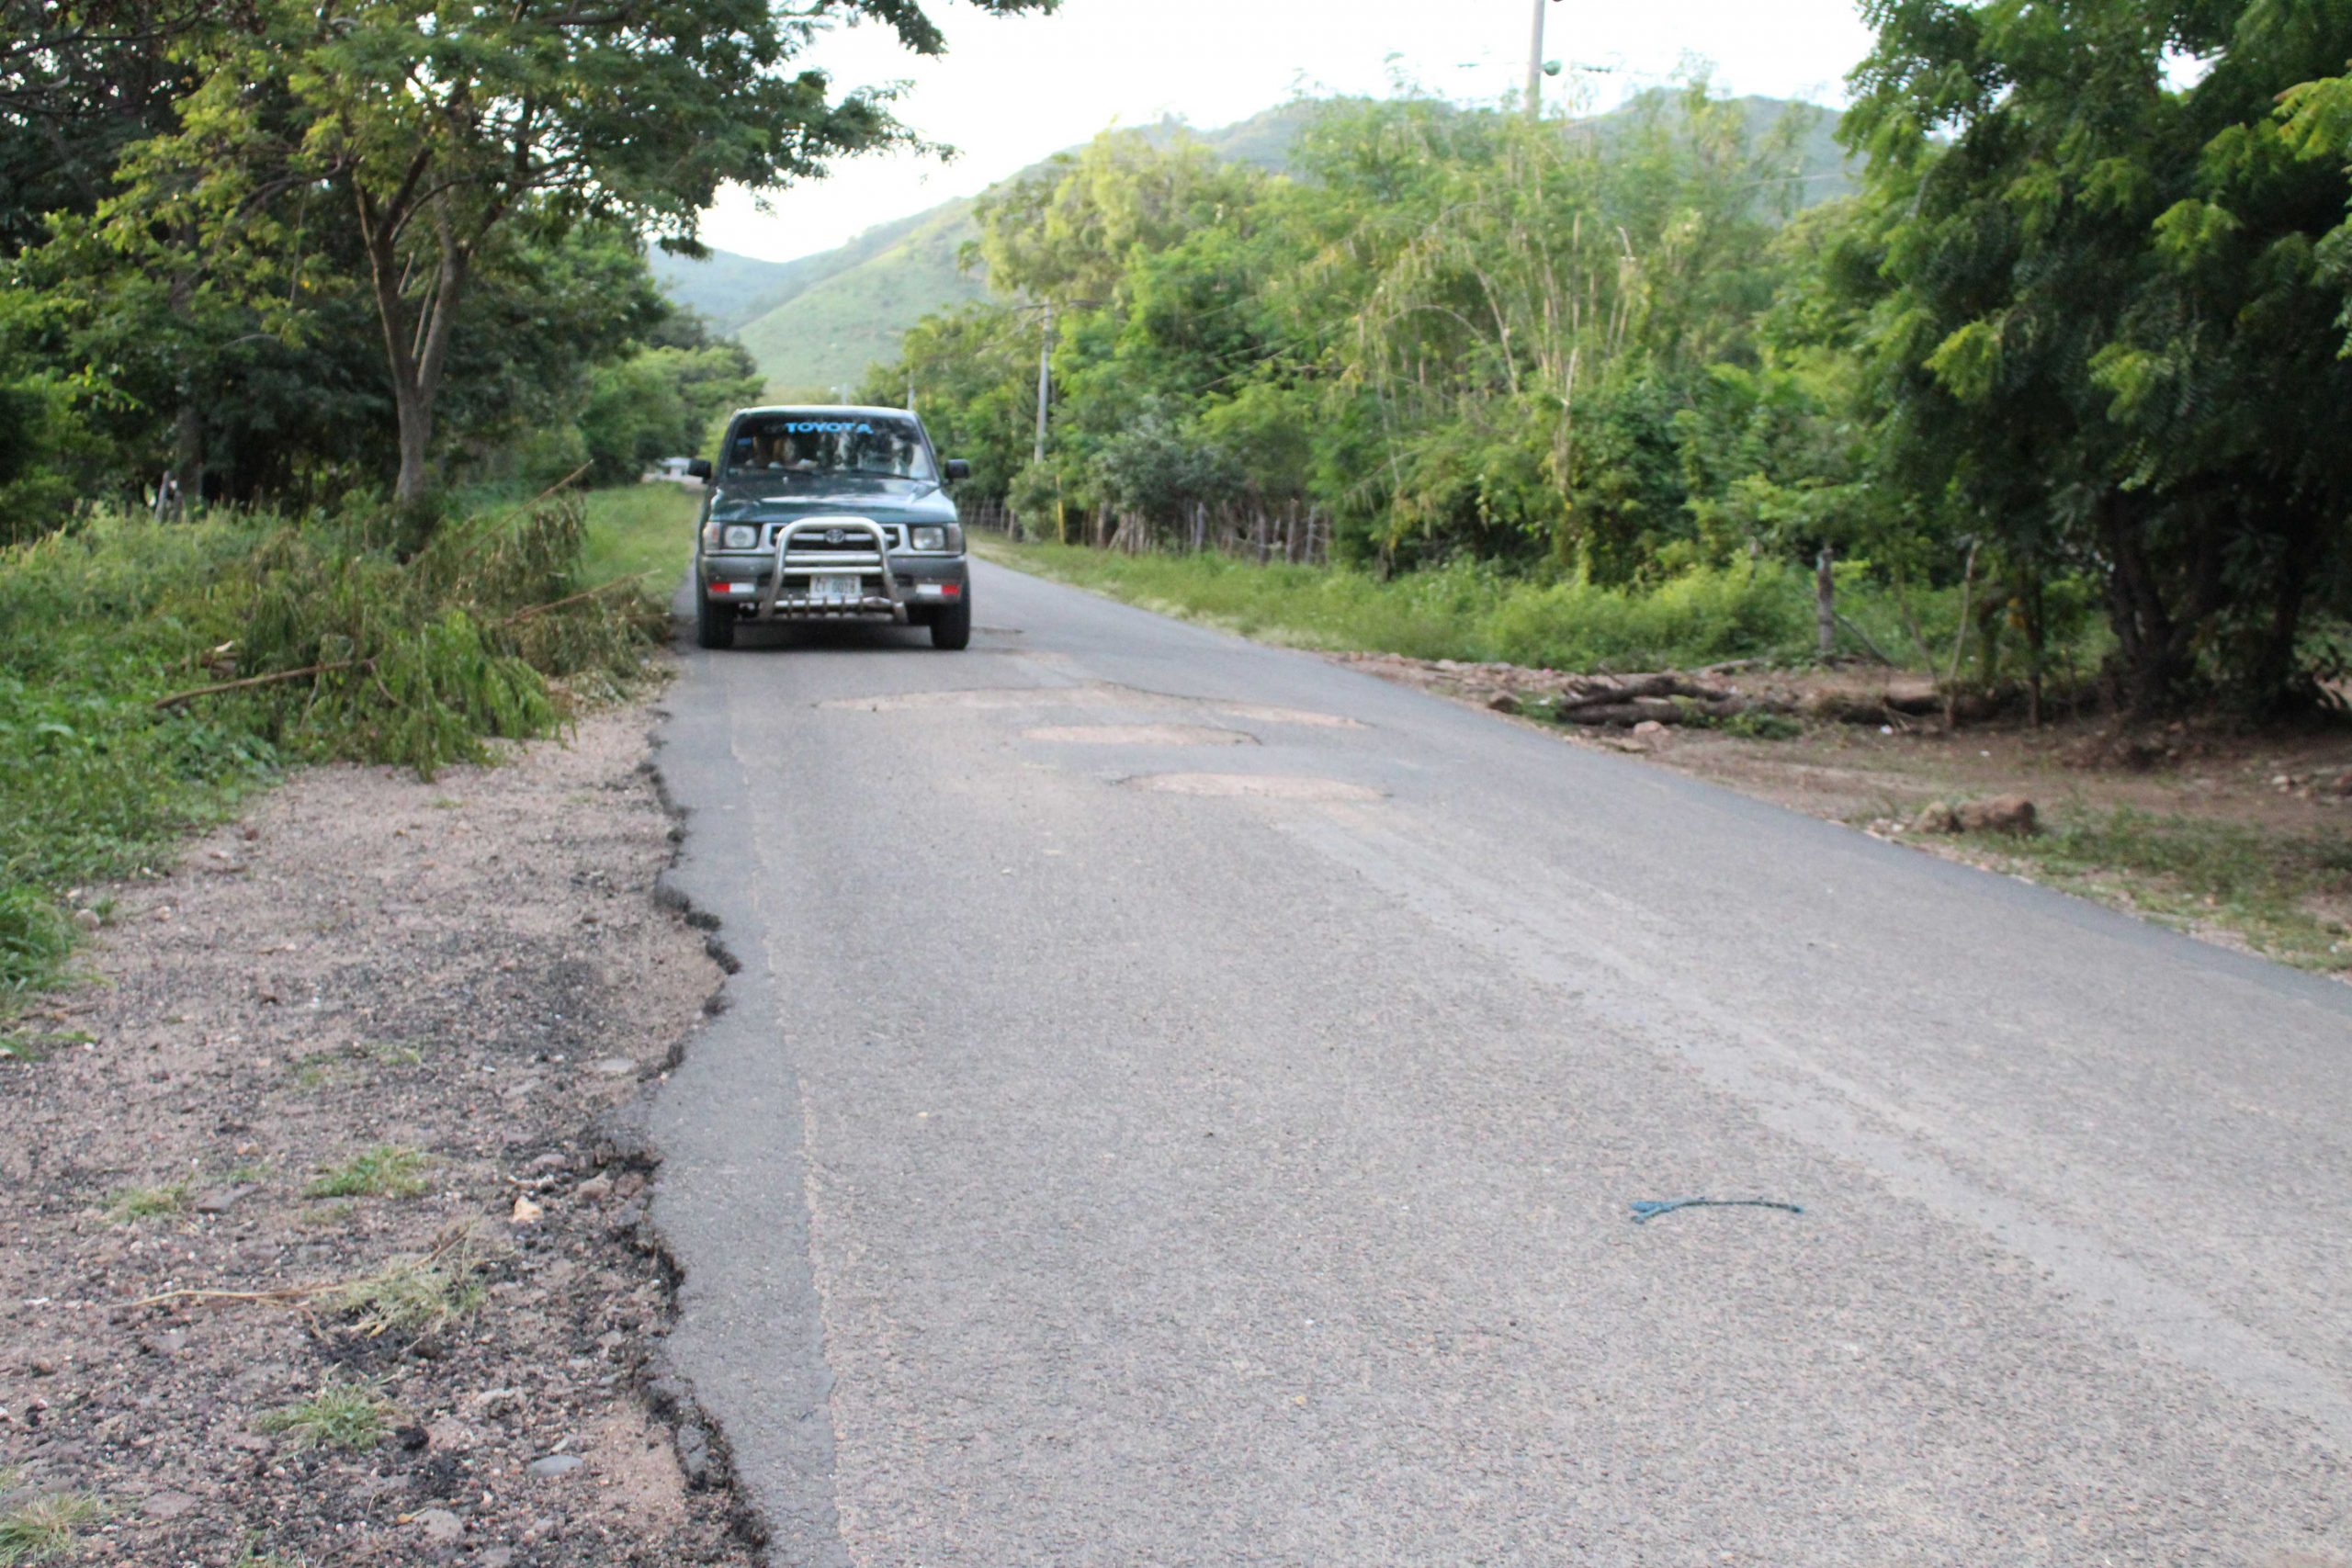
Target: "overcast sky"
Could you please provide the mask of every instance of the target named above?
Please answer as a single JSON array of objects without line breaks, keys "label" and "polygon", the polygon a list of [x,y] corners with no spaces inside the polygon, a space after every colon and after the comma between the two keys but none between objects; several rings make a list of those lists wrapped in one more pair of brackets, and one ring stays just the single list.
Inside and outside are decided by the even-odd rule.
[{"label": "overcast sky", "polygon": [[[1452,98],[1491,101],[1517,89],[1524,76],[1531,0],[1067,0],[1052,17],[995,19],[962,0],[939,0],[933,9],[951,40],[947,56],[917,62],[881,28],[853,28],[829,38],[810,59],[844,85],[905,80],[912,84],[899,114],[923,135],[960,149],[952,164],[907,156],[847,161],[829,179],[778,194],[765,214],[743,193],[727,194],[705,223],[705,242],[722,249],[779,261],[833,247],[865,228],[971,192],[1114,125],[1144,125],[1170,113],[1204,130],[1223,126],[1279,104],[1297,93],[1385,94],[1398,74]],[[1555,101],[1574,84],[1589,106],[1603,108],[1700,61],[1724,90],[1843,104],[1842,78],[1870,43],[1852,0],[1552,0],[1545,54],[1581,69],[1547,85]]]}]

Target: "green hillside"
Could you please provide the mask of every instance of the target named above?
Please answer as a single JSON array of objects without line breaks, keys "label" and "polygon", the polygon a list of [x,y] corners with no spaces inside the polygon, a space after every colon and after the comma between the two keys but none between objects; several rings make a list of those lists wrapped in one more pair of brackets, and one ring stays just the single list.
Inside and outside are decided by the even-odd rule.
[{"label": "green hillside", "polygon": [[664,291],[675,302],[695,311],[716,331],[726,334],[769,309],[791,289],[794,276],[804,263],[775,263],[716,250],[696,260],[656,251],[648,255],[650,269]]},{"label": "green hillside", "polygon": [[651,271],[669,297],[698,312],[719,333],[730,333],[825,280],[876,258],[926,224],[944,209],[935,208],[876,226],[837,248],[780,264],[715,250],[706,259],[695,260],[656,253],[650,258]]},{"label": "green hillside", "polygon": [[[776,396],[821,398],[861,377],[869,365],[894,357],[903,332],[931,310],[987,297],[985,279],[960,270],[957,253],[978,236],[971,198],[967,197],[877,226],[834,250],[780,265],[715,252],[707,262],[657,256],[654,271],[671,295],[746,344]],[[1318,106],[1304,101],[1280,106],[1222,130],[1191,133],[1223,157],[1279,172],[1286,167],[1298,133]],[[1834,141],[1837,115],[1815,110],[1816,119],[1804,130],[1791,172],[1805,206],[1843,195],[1852,188],[1842,152]],[[1761,136],[1783,113],[1810,107],[1753,96],[1740,100],[1754,135]],[[1604,131],[1649,113],[1672,112],[1670,99],[1654,95],[1589,122]],[[1136,134],[1161,142],[1189,131],[1180,121],[1165,120],[1137,129]]]},{"label": "green hillside", "polygon": [[894,238],[876,248],[867,243],[884,231],[872,231],[842,250],[865,252],[793,291],[735,333],[753,355],[775,395],[791,398],[819,398],[859,378],[870,364],[893,357],[905,329],[931,311],[987,296],[985,279],[959,269],[956,252],[965,242],[977,237],[971,198],[961,198],[888,227]]}]

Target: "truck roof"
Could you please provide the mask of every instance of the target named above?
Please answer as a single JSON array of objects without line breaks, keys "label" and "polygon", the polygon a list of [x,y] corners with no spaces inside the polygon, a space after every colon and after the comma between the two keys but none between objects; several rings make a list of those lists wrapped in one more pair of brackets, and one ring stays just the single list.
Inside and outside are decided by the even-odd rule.
[{"label": "truck roof", "polygon": [[865,405],[823,404],[820,405],[766,405],[739,409],[733,417],[740,418],[752,415],[787,415],[838,420],[856,416],[878,415],[898,418],[913,417],[912,411],[902,408]]}]

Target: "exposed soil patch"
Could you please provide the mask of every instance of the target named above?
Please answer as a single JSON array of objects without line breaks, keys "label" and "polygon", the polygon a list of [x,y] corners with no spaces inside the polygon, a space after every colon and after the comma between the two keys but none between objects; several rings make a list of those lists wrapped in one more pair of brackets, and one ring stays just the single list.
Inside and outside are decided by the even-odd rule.
[{"label": "exposed soil patch", "polygon": [[[1868,666],[1798,671],[1743,669],[1709,672],[1708,679],[1789,715],[1847,714],[1847,720],[1805,717],[1788,739],[1768,739],[1689,724],[1630,729],[1536,725],[1570,742],[1641,754],[1661,764],[1941,855],[2039,880],[2165,921],[2219,944],[2252,949],[2326,972],[2352,974],[2352,727],[2333,722],[2256,730],[2213,721],[2134,728],[2057,703],[2040,729],[2013,716],[1963,721],[1951,733],[1919,699],[1926,682]],[[1485,708],[1508,693],[1547,693],[1566,676],[1505,666],[1408,660],[1390,655],[1338,655],[1341,663]],[[2041,834],[1917,831],[1930,807],[2022,799],[2032,802]]]},{"label": "exposed soil patch", "polygon": [[70,991],[15,1031],[40,1059],[0,1061],[0,1494],[91,1495],[106,1514],[72,1530],[75,1560],[156,1564],[673,1564],[754,1562],[691,1415],[682,1467],[671,1404],[645,1393],[669,1308],[661,1262],[639,1241],[647,1171],[617,1111],[672,1064],[720,977],[697,935],[652,898],[672,829],[646,772],[648,715],[639,707],[592,718],[569,743],[518,750],[505,767],[453,770],[431,784],[392,770],[338,766],[305,771],[155,879],[94,892],[113,912],[90,957],[100,982]]}]

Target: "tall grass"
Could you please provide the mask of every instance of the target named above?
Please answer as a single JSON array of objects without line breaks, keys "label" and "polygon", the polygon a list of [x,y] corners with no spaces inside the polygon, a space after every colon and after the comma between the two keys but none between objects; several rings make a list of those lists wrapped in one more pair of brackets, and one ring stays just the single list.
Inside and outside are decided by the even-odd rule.
[{"label": "tall grass", "polygon": [[[0,999],[56,978],[74,935],[60,896],[74,885],[135,874],[163,854],[175,836],[220,816],[291,761],[338,758],[404,764],[424,773],[484,756],[487,739],[551,734],[577,701],[605,694],[632,678],[661,621],[642,602],[622,592],[575,600],[584,525],[578,502],[561,502],[452,523],[413,558],[400,558],[368,520],[215,514],[193,523],[159,525],[139,516],[102,517],[0,553]],[[158,705],[171,694],[315,668],[315,673]]]},{"label": "tall grass", "polygon": [[[1253,564],[1213,554],[1127,556],[1080,547],[989,542],[986,549],[1011,564],[1151,608],[1216,624],[1261,639],[1329,650],[1357,650],[1591,671],[1692,668],[1739,659],[1797,661],[1816,651],[1813,576],[1781,562],[1692,571],[1651,589],[1613,589],[1574,579],[1542,583],[1471,562],[1383,579],[1348,569]],[[1859,569],[1840,569],[1838,610],[1891,658],[1918,660],[1900,604]],[[1960,613],[1956,589],[1912,594],[1911,610],[1930,648],[1948,651]],[[1839,647],[1852,650],[1856,639],[1841,631]]]},{"label": "tall grass", "polygon": [[679,584],[692,553],[694,529],[701,501],[699,493],[671,483],[662,482],[596,491],[587,497],[586,531],[580,572],[582,584],[599,584],[628,576],[642,584],[646,593],[666,604]]}]

